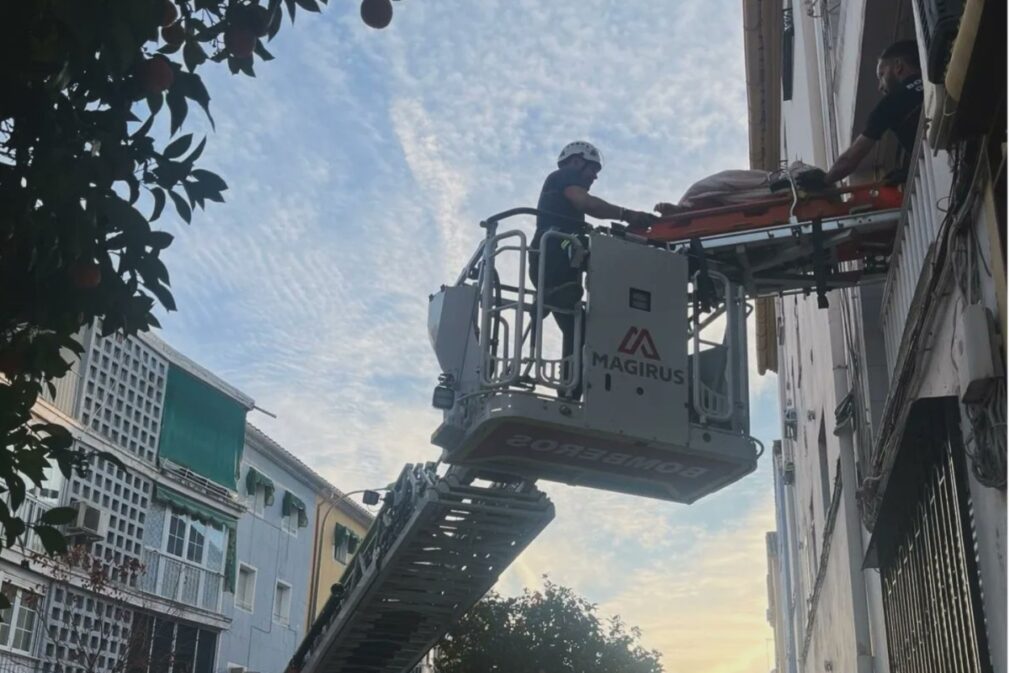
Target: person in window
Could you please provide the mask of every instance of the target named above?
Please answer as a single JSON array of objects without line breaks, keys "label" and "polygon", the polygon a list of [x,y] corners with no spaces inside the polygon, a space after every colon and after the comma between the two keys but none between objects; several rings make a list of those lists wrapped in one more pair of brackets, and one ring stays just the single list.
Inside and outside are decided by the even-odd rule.
[{"label": "person in window", "polygon": [[[872,111],[863,131],[846,151],[841,154],[825,176],[825,183],[834,183],[850,175],[870,152],[887,130],[893,132],[905,153],[906,164],[913,149],[923,102],[923,85],[917,43],[912,40],[898,41],[885,49],[879,58],[877,66],[877,74],[880,90],[884,95]],[[902,182],[907,170],[907,165],[888,175],[888,181]]]},{"label": "person in window", "polygon": [[[563,311],[573,311],[582,297],[581,269],[573,265],[568,241],[549,238],[541,252],[539,242],[546,231],[557,231],[581,236],[586,229],[585,216],[627,222],[632,229],[645,229],[657,219],[655,215],[620,207],[588,193],[603,166],[603,158],[598,149],[588,142],[576,141],[568,144],[562,149],[557,161],[558,168],[547,176],[538,199],[536,228],[530,253],[529,275],[535,287],[538,281],[539,254],[545,255],[544,287],[538,289],[544,294],[544,303]],[[567,357],[574,352],[575,315],[571,313],[550,311],[563,334],[563,355]],[[581,395],[581,384],[574,394],[576,399]]]}]

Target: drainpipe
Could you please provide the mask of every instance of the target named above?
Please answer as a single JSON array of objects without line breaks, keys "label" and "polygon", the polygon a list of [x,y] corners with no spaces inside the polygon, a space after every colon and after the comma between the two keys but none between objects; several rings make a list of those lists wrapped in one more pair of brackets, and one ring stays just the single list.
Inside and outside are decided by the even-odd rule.
[{"label": "drainpipe", "polygon": [[[840,514],[844,517],[847,542],[848,560],[857,660],[856,673],[874,673],[873,654],[866,586],[862,568],[863,546],[862,526],[856,499],[857,478],[852,431],[853,423],[846,425],[838,436],[840,447],[840,464],[842,487]],[[853,365],[848,362],[844,332],[845,326],[841,318],[840,303],[851,298],[843,294],[831,302],[829,310],[835,400],[843,400],[850,392],[848,367]]]}]

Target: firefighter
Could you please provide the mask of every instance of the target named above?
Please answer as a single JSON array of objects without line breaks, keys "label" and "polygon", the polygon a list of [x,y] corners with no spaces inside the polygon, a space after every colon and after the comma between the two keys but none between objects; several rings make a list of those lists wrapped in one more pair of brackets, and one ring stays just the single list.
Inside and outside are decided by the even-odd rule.
[{"label": "firefighter", "polygon": [[[877,74],[880,90],[884,95],[871,112],[863,131],[846,151],[841,154],[826,174],[825,181],[830,184],[845,178],[854,171],[888,130],[894,133],[905,154],[905,162],[910,157],[917,133],[923,99],[923,87],[918,48],[914,39],[894,43],[882,52],[877,63]],[[905,167],[888,174],[888,181],[903,182],[907,169],[907,162]]]},{"label": "firefighter", "polygon": [[[632,229],[645,229],[657,219],[654,215],[617,206],[588,193],[602,168],[603,158],[598,149],[588,142],[574,141],[563,147],[557,161],[557,169],[548,175],[543,185],[537,205],[538,215],[531,249],[529,274],[535,287],[537,283],[541,236],[547,231],[554,230],[581,236],[586,227],[585,216],[627,222]],[[544,294],[544,303],[563,311],[574,311],[583,293],[580,269],[573,266],[568,242],[549,238],[543,253],[546,257],[544,287],[538,289]],[[550,311],[562,332],[563,338],[563,355],[567,357],[574,352],[575,313]],[[578,398],[581,392],[581,382],[574,396]]]}]

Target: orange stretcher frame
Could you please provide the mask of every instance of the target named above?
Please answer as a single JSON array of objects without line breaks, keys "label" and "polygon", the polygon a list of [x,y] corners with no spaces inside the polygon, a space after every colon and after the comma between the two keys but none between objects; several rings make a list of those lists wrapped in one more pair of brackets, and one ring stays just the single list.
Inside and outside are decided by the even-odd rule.
[{"label": "orange stretcher frame", "polygon": [[[664,217],[643,232],[635,232],[653,241],[673,242],[786,225],[790,224],[793,196],[789,191],[780,196],[760,201],[687,211]],[[900,188],[882,183],[871,183],[809,194],[801,194],[793,212],[798,221],[807,222],[847,216],[861,213],[900,208],[904,199]]]}]

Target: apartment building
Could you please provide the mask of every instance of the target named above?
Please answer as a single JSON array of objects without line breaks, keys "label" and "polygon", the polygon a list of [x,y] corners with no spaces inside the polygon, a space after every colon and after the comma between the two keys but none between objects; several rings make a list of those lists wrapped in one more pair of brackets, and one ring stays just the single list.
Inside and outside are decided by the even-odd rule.
[{"label": "apartment building", "polygon": [[345,494],[335,490],[318,490],[315,501],[316,526],[315,531],[316,543],[311,571],[312,583],[309,602],[307,624],[311,624],[325,605],[334,584],[339,583],[351,559],[372,522],[372,516],[365,510],[351,501],[354,494]]},{"label": "apartment building", "polygon": [[745,33],[752,167],[770,169],[796,159],[828,168],[859,134],[878,99],[876,65],[882,50],[899,39],[917,42],[925,92],[922,115],[910,155],[886,137],[848,180],[851,184],[875,181],[904,165],[903,203],[883,283],[831,292],[828,309],[819,309],[814,297],[786,296],[758,305],[759,367],[777,371],[784,433],[774,452],[777,522],[770,599],[779,666],[783,671],[1006,671],[1006,534],[1005,197],[1006,5],[988,1],[940,2],[933,0],[746,0]]},{"label": "apartment building", "polygon": [[[20,514],[31,521],[51,506],[77,507],[77,521],[65,529],[72,546],[72,561],[47,560],[31,530],[12,548],[0,551],[0,585],[13,604],[0,627],[0,670],[4,673],[200,673],[281,670],[305,632],[313,563],[315,503],[320,493],[335,494],[336,489],[246,422],[253,400],[154,336],[102,337],[95,328],[81,333],[84,354],[35,411],[40,419],[67,425],[80,447],[114,454],[127,469],[97,457],[87,474],[64,479],[56,469],[48,471],[44,488],[32,490]],[[364,522],[368,513],[354,512]]]},{"label": "apartment building", "polygon": [[[279,672],[285,669],[292,655],[303,638],[314,614],[311,606],[314,589],[327,574],[318,571],[317,554],[336,560],[338,551],[344,565],[353,551],[351,536],[345,534],[338,546],[332,543],[335,526],[348,522],[363,533],[371,523],[372,516],[260,430],[248,424],[238,490],[247,508],[238,525],[237,578],[233,600],[225,605],[225,615],[231,619],[230,628],[221,635],[219,670],[225,673]],[[320,527],[320,522],[330,524],[329,531]],[[319,502],[329,503],[322,509]]]}]

